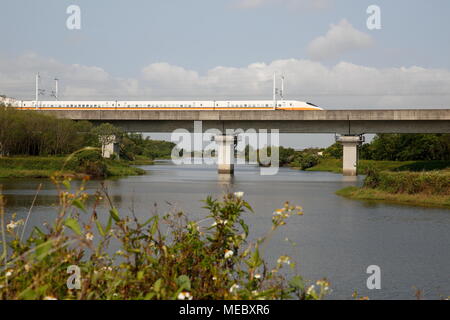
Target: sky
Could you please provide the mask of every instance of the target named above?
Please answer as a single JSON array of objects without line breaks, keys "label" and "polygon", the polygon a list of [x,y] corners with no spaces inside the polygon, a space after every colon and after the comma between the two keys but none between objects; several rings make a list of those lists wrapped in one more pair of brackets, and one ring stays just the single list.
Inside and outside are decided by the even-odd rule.
[{"label": "sky", "polygon": [[[0,52],[0,94],[26,100],[34,100],[34,75],[40,71],[42,88],[48,93],[52,90],[54,77],[60,78],[60,99],[95,100],[134,100],[271,99],[273,72],[286,77],[285,98],[312,102],[324,108],[448,108],[450,104],[450,9],[449,0],[418,1],[412,0],[159,0],[115,0],[3,0],[1,4],[0,37],[2,44]],[[301,147],[330,144],[333,138],[329,135],[299,135],[285,139],[288,146]],[[366,11],[371,4],[380,7],[381,28],[370,30],[366,24],[370,16]],[[69,29],[66,22],[73,15],[66,10],[73,4],[80,8],[80,29]]]}]

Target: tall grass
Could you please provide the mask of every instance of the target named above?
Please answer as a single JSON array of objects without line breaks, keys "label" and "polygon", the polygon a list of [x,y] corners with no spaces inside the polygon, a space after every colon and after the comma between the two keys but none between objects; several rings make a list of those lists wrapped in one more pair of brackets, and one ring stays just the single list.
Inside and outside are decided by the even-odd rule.
[{"label": "tall grass", "polygon": [[415,194],[438,195],[450,195],[450,172],[428,171],[430,172],[392,172],[373,170],[368,170],[366,178],[364,182],[364,187],[377,189],[391,193],[398,194]]}]

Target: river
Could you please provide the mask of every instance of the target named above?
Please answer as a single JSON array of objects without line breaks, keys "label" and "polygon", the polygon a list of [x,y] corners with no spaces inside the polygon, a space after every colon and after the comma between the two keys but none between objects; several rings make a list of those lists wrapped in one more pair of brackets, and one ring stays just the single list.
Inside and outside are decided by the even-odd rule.
[{"label": "river", "polygon": [[[270,227],[272,211],[287,201],[304,208],[305,216],[291,218],[286,226],[282,227],[270,243],[264,255],[273,262],[279,255],[288,254],[297,262],[300,274],[307,280],[317,280],[325,277],[331,282],[332,292],[329,299],[350,299],[355,290],[362,296],[367,296],[373,299],[414,299],[416,289],[420,289],[425,299],[438,299],[450,296],[450,210],[413,207],[383,203],[364,202],[345,199],[334,194],[339,188],[362,183],[361,176],[357,180],[345,178],[337,174],[321,172],[304,172],[282,167],[275,176],[262,176],[256,166],[237,166],[235,175],[231,180],[219,178],[215,166],[188,165],[176,166],[164,161],[159,161],[155,165],[141,167],[149,171],[147,175],[105,181],[110,195],[122,214],[127,214],[133,210],[137,216],[142,218],[157,209],[161,213],[174,207],[185,210],[192,219],[202,219],[206,213],[201,202],[208,194],[219,196],[226,191],[242,191],[256,213],[245,215],[253,238],[263,235]],[[47,180],[31,179],[0,180],[7,202],[7,215],[16,212],[20,218],[26,216],[39,184],[43,182],[43,187],[38,196],[29,225],[40,225],[54,216],[56,197],[55,187]],[[369,265],[378,265],[381,270],[381,289],[369,290],[365,284],[369,275],[365,272]],[[87,192],[92,193],[99,189],[100,181],[88,181]]]}]

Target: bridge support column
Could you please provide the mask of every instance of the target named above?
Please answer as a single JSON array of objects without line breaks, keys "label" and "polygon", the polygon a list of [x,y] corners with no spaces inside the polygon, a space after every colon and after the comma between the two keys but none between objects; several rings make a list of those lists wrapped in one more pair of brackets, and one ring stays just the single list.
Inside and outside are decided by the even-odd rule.
[{"label": "bridge support column", "polygon": [[111,135],[112,136],[102,136],[100,137],[100,141],[102,145],[102,157],[107,159],[111,158],[113,154],[119,155],[120,150],[119,149],[119,145],[115,136]]},{"label": "bridge support column", "polygon": [[223,135],[217,135],[214,139],[218,146],[217,150],[218,164],[218,174],[225,174],[234,175],[234,155],[235,145],[237,140],[237,136]]},{"label": "bridge support column", "polygon": [[358,152],[358,146],[364,142],[364,136],[341,136],[336,139],[336,141],[342,143],[343,147],[343,176],[357,176]]}]

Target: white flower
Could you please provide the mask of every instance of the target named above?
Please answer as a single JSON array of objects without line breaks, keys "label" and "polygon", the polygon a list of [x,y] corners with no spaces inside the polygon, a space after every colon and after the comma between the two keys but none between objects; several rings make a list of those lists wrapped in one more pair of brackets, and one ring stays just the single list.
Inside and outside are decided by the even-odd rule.
[{"label": "white flower", "polygon": [[289,265],[291,263],[289,257],[285,256],[281,256],[277,261],[278,264],[282,264],[283,263]]},{"label": "white flower", "polygon": [[179,299],[177,300],[192,300],[193,298],[189,292],[182,291],[184,292],[180,292],[177,298]]},{"label": "white flower", "polygon": [[8,270],[5,274],[5,277],[9,277],[12,276],[12,270]]},{"label": "white flower", "polygon": [[235,253],[231,250],[225,250],[224,258],[226,259],[231,258],[234,254]]},{"label": "white flower", "polygon": [[6,225],[8,231],[11,231],[18,227],[19,225],[23,224],[23,220],[19,220],[17,221],[16,222],[11,220],[9,224],[7,224],[7,227]]},{"label": "white flower", "polygon": [[46,300],[56,300],[58,299],[52,296],[47,296],[43,299]]},{"label": "white flower", "polygon": [[315,291],[315,286],[313,285],[311,285],[307,290],[306,294],[309,295],[313,294]]},{"label": "white flower", "polygon": [[89,232],[85,234],[87,235],[85,236],[88,241],[92,241],[94,238],[94,237],[93,233]]},{"label": "white flower", "polygon": [[235,293],[237,290],[238,288],[239,290],[240,286],[236,284],[234,284],[230,287],[229,292],[231,293]]},{"label": "white flower", "polygon": [[244,192],[235,192],[234,194],[236,198],[240,198],[239,199],[243,197],[244,196]]},{"label": "white flower", "polygon": [[261,277],[261,275],[259,274],[255,274],[254,277],[256,279],[260,279]]}]

